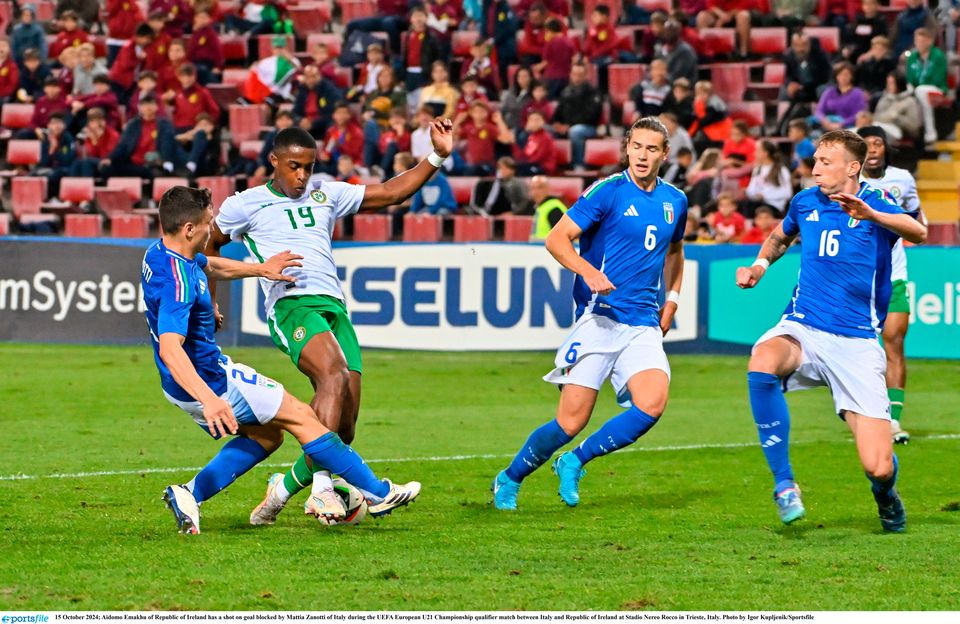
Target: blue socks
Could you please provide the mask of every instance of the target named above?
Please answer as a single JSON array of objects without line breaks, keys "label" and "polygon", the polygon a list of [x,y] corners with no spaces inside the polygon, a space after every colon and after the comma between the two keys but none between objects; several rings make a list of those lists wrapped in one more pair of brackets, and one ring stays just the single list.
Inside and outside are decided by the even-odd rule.
[{"label": "blue socks", "polygon": [[632,404],[629,409],[607,421],[601,428],[585,439],[573,452],[582,465],[597,457],[610,453],[633,443],[653,427],[658,419],[647,414]]},{"label": "blue socks", "polygon": [[518,483],[546,462],[553,454],[557,450],[569,442],[573,438],[566,434],[555,418],[533,431],[525,443],[505,471],[509,478]]},{"label": "blue socks", "polygon": [[227,442],[208,464],[199,472],[187,486],[192,493],[198,504],[207,500],[226,487],[269,455],[265,449],[256,442],[246,437],[235,437]]},{"label": "blue socks", "polygon": [[794,477],[790,462],[788,445],[790,426],[789,413],[781,385],[781,379],[773,374],[758,372],[748,372],[749,398],[762,449],[775,481],[775,487],[778,492],[793,485]]},{"label": "blue socks", "polygon": [[389,492],[389,486],[383,481],[377,478],[359,455],[349,446],[344,443],[335,432],[328,433],[302,446],[304,453],[310,457],[316,467],[322,467],[337,475],[364,492],[380,498],[385,497]]},{"label": "blue socks", "polygon": [[885,497],[894,487],[897,480],[899,469],[899,462],[895,453],[893,456],[893,473],[891,477],[885,481],[880,481],[868,474],[866,475],[872,485],[872,491],[876,497]]}]

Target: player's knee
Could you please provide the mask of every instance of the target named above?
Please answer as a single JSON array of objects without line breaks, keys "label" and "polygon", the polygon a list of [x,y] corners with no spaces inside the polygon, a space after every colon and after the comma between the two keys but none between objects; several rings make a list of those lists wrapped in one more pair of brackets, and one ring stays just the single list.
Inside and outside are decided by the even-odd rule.
[{"label": "player's knee", "polygon": [[663,413],[665,409],[667,401],[667,396],[660,397],[645,397],[638,400],[633,400],[634,407],[653,418],[659,418]]},{"label": "player's knee", "polygon": [[865,471],[869,477],[878,481],[888,481],[893,475],[894,471],[894,467],[892,459],[880,459],[865,467]]}]

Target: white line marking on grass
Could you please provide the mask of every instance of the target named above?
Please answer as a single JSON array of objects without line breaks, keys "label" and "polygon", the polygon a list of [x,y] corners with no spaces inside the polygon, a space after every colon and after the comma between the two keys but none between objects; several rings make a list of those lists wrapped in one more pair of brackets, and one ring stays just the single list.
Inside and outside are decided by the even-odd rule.
[{"label": "white line marking on grass", "polygon": [[[202,466],[186,467],[147,468],[131,470],[121,470],[99,471],[37,475],[18,474],[12,475],[0,475],[0,481],[12,481],[46,479],[74,479],[94,477],[189,472],[199,471]],[[654,447],[636,447],[619,450],[620,453],[641,452],[657,452],[745,448],[758,446],[758,442],[741,442],[737,443],[724,443],[662,446]],[[433,462],[459,461],[483,459],[499,459],[512,458],[514,454],[472,454],[468,455],[436,456],[403,458],[387,458],[366,460],[369,464],[384,463]],[[941,434],[925,436],[914,436],[913,440],[953,440],[960,439],[960,434]],[[850,440],[795,442],[792,445],[831,444],[850,443]],[[275,468],[289,468],[291,462],[281,463],[274,462],[261,464],[258,467]]]}]

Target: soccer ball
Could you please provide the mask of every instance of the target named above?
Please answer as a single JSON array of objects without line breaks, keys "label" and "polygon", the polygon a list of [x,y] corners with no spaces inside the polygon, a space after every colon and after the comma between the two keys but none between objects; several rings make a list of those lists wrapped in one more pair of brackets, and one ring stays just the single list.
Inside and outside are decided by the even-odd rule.
[{"label": "soccer ball", "polygon": [[334,491],[342,499],[346,512],[346,516],[339,524],[355,525],[360,523],[366,517],[368,506],[366,500],[359,490],[341,478],[337,478],[333,480]]}]

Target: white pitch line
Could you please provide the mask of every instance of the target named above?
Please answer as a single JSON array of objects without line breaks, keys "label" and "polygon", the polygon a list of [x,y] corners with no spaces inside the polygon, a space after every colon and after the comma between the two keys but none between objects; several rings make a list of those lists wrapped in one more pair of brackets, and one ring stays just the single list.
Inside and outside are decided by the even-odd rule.
[{"label": "white pitch line", "polygon": [[[129,470],[95,471],[71,473],[57,473],[42,475],[33,475],[21,474],[0,476],[0,481],[12,481],[46,479],[70,479],[94,477],[189,472],[200,471],[201,466],[185,467],[148,468]],[[738,443],[725,443],[682,445],[673,445],[654,447],[634,447],[620,450],[619,453],[636,452],[662,452],[719,449],[737,449],[757,446],[758,442],[742,442]],[[372,464],[379,463],[432,462],[459,461],[485,459],[499,459],[512,458],[515,454],[473,454],[463,455],[373,459],[365,461]],[[960,434],[938,434],[940,435],[916,436],[915,440],[953,440],[960,439]],[[850,440],[795,442],[794,445],[850,443]],[[288,468],[292,462],[280,463],[262,463],[259,467],[276,468]]]}]

